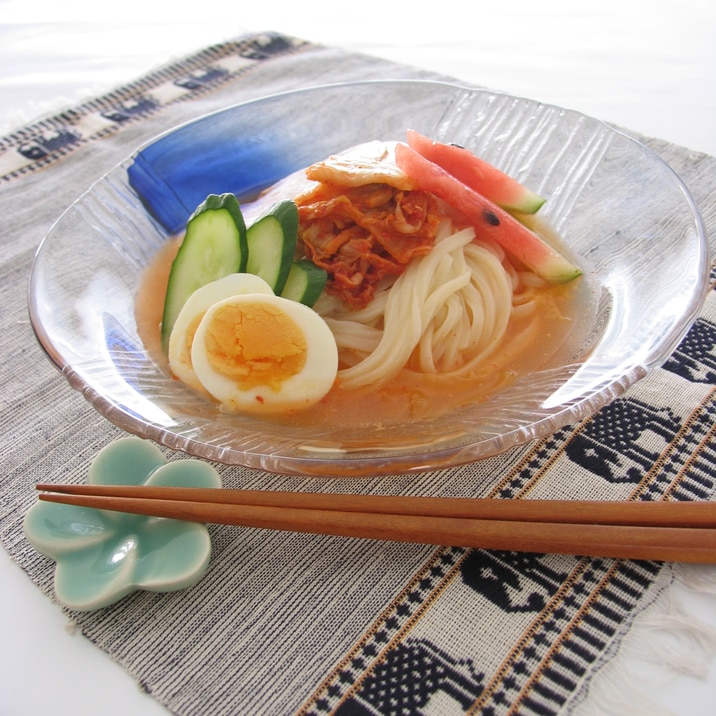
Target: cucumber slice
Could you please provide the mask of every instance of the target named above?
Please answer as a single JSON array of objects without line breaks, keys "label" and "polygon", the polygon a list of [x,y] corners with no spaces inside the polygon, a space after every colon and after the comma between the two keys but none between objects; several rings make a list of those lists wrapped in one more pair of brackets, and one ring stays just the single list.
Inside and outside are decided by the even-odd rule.
[{"label": "cucumber slice", "polygon": [[164,306],[161,335],[163,348],[167,350],[171,332],[177,317],[188,297],[200,287],[230,274],[246,271],[247,258],[247,234],[245,224],[238,200],[233,194],[211,194],[200,204],[188,220],[185,236],[171,267]]},{"label": "cucumber slice", "polygon": [[287,298],[311,307],[315,304],[325,287],[327,280],[327,272],[322,268],[317,266],[307,259],[292,262],[285,285],[281,294],[282,298]]},{"label": "cucumber slice", "polygon": [[263,278],[273,288],[275,295],[280,295],[283,289],[295,254],[298,226],[298,212],[296,204],[292,201],[282,201],[273,207],[270,211],[255,222],[247,231],[248,257],[246,270]]}]

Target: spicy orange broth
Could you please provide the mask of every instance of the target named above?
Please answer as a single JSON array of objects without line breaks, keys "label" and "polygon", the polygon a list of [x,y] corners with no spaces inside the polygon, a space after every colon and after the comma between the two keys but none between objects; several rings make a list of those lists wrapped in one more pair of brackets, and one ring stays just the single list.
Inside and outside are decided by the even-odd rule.
[{"label": "spicy orange broth", "polygon": [[[342,390],[338,381],[322,401],[309,409],[283,416],[266,416],[266,419],[300,425],[331,425],[337,428],[380,427],[409,421],[434,418],[459,405],[486,400],[490,394],[508,385],[521,376],[545,367],[565,340],[578,315],[580,278],[567,284],[547,287],[537,292],[538,303],[535,320],[527,327],[525,321],[512,320],[500,346],[480,368],[468,377],[431,375],[405,371],[386,385],[377,389]],[[142,277],[136,301],[135,312],[139,335],[151,356],[166,373],[170,374],[168,362],[161,347],[160,327],[169,272],[180,241],[169,241],[159,252]]]}]

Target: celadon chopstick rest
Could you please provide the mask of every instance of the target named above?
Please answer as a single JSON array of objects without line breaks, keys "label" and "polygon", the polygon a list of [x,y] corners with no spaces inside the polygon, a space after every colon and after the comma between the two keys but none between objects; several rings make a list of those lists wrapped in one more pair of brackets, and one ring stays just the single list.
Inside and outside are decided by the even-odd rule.
[{"label": "celadon chopstick rest", "polygon": [[[38,502],[29,509],[24,522],[24,533],[31,545],[39,552],[55,561],[54,588],[57,600],[72,610],[87,611],[107,607],[137,590],[168,592],[190,587],[205,575],[210,560],[211,542],[207,526],[197,523],[43,502]],[[136,437],[126,437],[109,444],[97,454],[89,469],[87,483],[96,485],[109,484],[199,487],[221,487],[220,476],[209,463],[193,459],[167,460],[156,444]]]}]

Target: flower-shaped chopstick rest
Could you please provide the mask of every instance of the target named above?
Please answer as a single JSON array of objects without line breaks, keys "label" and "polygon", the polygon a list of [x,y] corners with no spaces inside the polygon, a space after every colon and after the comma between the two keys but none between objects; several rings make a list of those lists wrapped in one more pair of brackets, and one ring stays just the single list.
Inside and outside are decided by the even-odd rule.
[{"label": "flower-shaped chopstick rest", "polygon": [[[23,531],[31,545],[39,552],[56,561],[54,584],[57,599],[71,609],[86,611],[106,607],[138,589],[159,592],[175,591],[196,583],[204,574],[209,564],[211,545],[208,529],[203,524],[38,501],[26,514]],[[100,451],[90,466],[87,482],[94,485],[109,484],[202,487],[221,487],[220,476],[210,464],[195,459],[184,459],[168,462],[156,444],[134,437],[116,440]]]}]

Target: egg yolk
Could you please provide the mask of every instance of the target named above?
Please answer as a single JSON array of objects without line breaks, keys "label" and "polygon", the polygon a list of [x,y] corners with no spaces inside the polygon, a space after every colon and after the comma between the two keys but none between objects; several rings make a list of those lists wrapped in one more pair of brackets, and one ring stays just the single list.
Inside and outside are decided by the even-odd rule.
[{"label": "egg yolk", "polygon": [[259,386],[269,386],[277,391],[283,382],[301,371],[306,363],[307,346],[304,334],[293,320],[277,307],[269,305],[249,304],[244,303],[241,307],[230,304],[219,307],[214,313],[206,331],[204,343],[208,360],[213,370],[233,380],[244,390]]}]

